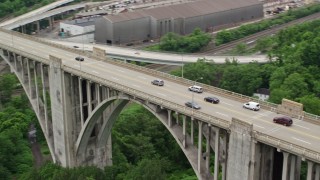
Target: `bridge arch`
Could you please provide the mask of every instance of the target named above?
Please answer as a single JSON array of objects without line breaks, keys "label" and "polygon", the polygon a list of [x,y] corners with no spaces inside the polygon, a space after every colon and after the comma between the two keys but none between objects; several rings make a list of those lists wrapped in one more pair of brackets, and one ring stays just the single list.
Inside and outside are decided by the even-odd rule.
[{"label": "bridge arch", "polygon": [[[86,149],[89,142],[90,136],[93,130],[94,130],[94,126],[102,114],[104,110],[110,108],[110,112],[107,116],[100,130],[95,143],[97,149],[107,146],[108,139],[111,134],[111,130],[117,118],[125,107],[130,101],[141,105],[155,116],[167,129],[176,141],[187,158],[195,173],[199,179],[203,179],[204,175],[205,174],[206,178],[211,177],[210,173],[203,173],[199,172],[198,167],[198,160],[197,158],[198,150],[195,146],[191,146],[191,137],[187,135],[186,141],[188,141],[188,148],[184,148],[187,146],[183,143],[182,128],[178,128],[181,126],[172,127],[172,125],[168,122],[172,120],[172,111],[167,109],[162,109],[161,106],[138,100],[125,95],[116,95],[108,98],[101,102],[87,119],[79,135],[76,143],[75,152],[76,159],[82,161],[81,158],[86,153]],[[205,165],[201,166],[205,168]],[[83,162],[79,162],[80,164]]]}]

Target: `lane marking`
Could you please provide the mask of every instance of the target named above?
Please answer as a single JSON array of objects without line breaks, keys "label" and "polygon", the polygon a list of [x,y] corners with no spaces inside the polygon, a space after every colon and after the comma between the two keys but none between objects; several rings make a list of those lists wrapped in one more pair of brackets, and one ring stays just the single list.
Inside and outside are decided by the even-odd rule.
[{"label": "lane marking", "polygon": [[142,87],[135,84],[131,85],[139,88]]},{"label": "lane marking", "polygon": [[167,96],[167,95],[160,93],[156,93],[159,95],[163,96]]},{"label": "lane marking", "polygon": [[24,47],[20,46],[18,47],[21,49],[26,49]]},{"label": "lane marking", "polygon": [[116,80],[120,80],[118,78],[112,77],[112,79]]},{"label": "lane marking", "polygon": [[92,71],[93,73],[100,74],[100,73],[96,71]]},{"label": "lane marking", "polygon": [[297,138],[293,137],[292,138],[305,143],[310,144],[311,144],[311,143]]},{"label": "lane marking", "polygon": [[55,52],[59,52],[57,50],[53,49],[51,49],[51,51]]},{"label": "lane marking", "polygon": [[119,69],[117,69],[117,71],[124,73],[124,71]]},{"label": "lane marking", "polygon": [[228,115],[218,112],[215,113],[228,117]]},{"label": "lane marking", "polygon": [[308,129],[311,129],[297,124],[296,124],[293,125],[296,126],[306,129],[310,130]]},{"label": "lane marking", "polygon": [[260,128],[263,128],[264,130],[265,127],[254,124],[254,126],[256,126]]},{"label": "lane marking", "polygon": [[227,104],[225,105],[233,106],[233,105],[228,103],[222,102],[222,104]]},{"label": "lane marking", "polygon": [[138,76],[138,78],[143,79],[147,79],[147,78],[140,76]]},{"label": "lane marking", "polygon": [[277,127],[273,128],[270,130],[265,132],[267,133],[271,133],[276,131],[280,129],[280,127]]}]

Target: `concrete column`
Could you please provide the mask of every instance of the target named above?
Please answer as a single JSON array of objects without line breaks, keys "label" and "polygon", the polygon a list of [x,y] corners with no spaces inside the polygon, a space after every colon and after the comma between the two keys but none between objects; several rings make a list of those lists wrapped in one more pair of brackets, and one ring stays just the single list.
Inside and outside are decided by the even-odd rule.
[{"label": "concrete column", "polygon": [[307,176],[307,180],[312,180],[313,170],[314,163],[310,161],[308,161],[308,167]]},{"label": "concrete column", "polygon": [[110,98],[110,88],[107,87],[106,89],[107,91],[107,99]]},{"label": "concrete column", "polygon": [[186,116],[184,115],[182,116],[183,120],[183,147],[186,148],[187,147],[186,144],[187,146],[186,141],[186,136],[187,138],[186,133]]},{"label": "concrete column", "polygon": [[190,121],[191,125],[191,145],[194,145],[194,126],[193,128],[194,124],[194,120],[192,116],[191,119],[191,123]]},{"label": "concrete column", "polygon": [[42,87],[44,108],[45,125],[45,131],[47,132],[45,132],[48,136],[49,134],[48,120],[47,105],[46,89],[45,86],[45,79],[44,81],[45,76],[43,68],[44,64],[43,66],[42,62],[40,67],[41,73],[41,79],[43,87]]},{"label": "concrete column", "polygon": [[206,142],[206,166],[207,174],[210,174],[210,151],[211,147],[210,147],[211,131],[211,124],[208,124],[208,128]]},{"label": "concrete column", "polygon": [[24,61],[25,60],[21,55],[20,57],[20,67],[18,67],[18,71],[21,71],[22,77],[22,81],[24,85],[26,82],[25,70]]},{"label": "concrete column", "polygon": [[79,100],[80,115],[81,121],[81,128],[84,124],[84,120],[83,107],[83,98],[82,85],[82,81],[81,77],[78,77],[79,85],[79,97],[80,95]]},{"label": "concrete column", "polygon": [[302,158],[300,156],[296,156],[296,160],[295,173],[295,180],[300,180],[301,170],[301,164]]},{"label": "concrete column", "polygon": [[92,106],[91,91],[91,82],[89,81],[87,81],[87,96],[88,110],[88,116],[90,116],[92,112]]},{"label": "concrete column", "polygon": [[224,156],[222,155],[224,154],[220,154],[220,157],[221,155],[223,159],[224,158],[221,164],[222,170],[222,180],[226,180],[226,175],[227,171],[226,169],[227,159],[226,161],[227,157],[227,135],[228,135],[226,131],[225,132],[223,137],[222,138],[222,142],[223,140],[222,144],[222,146],[223,144],[222,149],[226,150]]},{"label": "concrete column", "polygon": [[40,21],[36,21],[36,24],[37,28],[36,29],[38,30],[36,30],[38,34],[40,31]]},{"label": "concrete column", "polygon": [[295,172],[296,160],[296,156],[295,155],[291,155],[290,171],[290,180],[295,180]]},{"label": "concrete column", "polygon": [[101,101],[100,92],[100,86],[102,85],[96,84],[96,93],[97,107],[99,105]]},{"label": "concrete column", "polygon": [[249,178],[251,180],[255,180],[255,170],[256,162],[255,158],[256,154],[255,149],[256,151],[256,145],[255,145],[256,143],[253,139],[251,142],[251,158],[249,166],[249,172],[250,170],[249,175],[250,173]]},{"label": "concrete column", "polygon": [[201,169],[202,153],[202,121],[198,121],[199,126],[198,135],[198,172],[201,173]]},{"label": "concrete column", "polygon": [[52,29],[52,25],[53,27],[52,23],[53,24],[52,22],[52,18],[50,17],[48,17],[49,24],[49,28]]},{"label": "concrete column", "polygon": [[171,112],[173,111],[169,110],[168,111],[168,126],[171,127],[172,127],[172,117]]},{"label": "concrete column", "polygon": [[29,95],[32,100],[32,92],[31,79],[31,75],[30,68],[29,59],[25,59],[28,61],[26,61],[27,63],[27,69],[28,77],[28,81]]},{"label": "concrete column", "polygon": [[219,170],[219,141],[220,135],[219,137],[220,129],[221,128],[215,128],[215,157],[214,172],[214,180],[218,180]]},{"label": "concrete column", "polygon": [[34,76],[35,80],[34,84],[35,82],[36,98],[37,108],[36,110],[39,114],[40,110],[39,95],[38,81],[37,76],[37,64],[34,60],[33,62],[34,68]]},{"label": "concrete column", "polygon": [[176,124],[179,125],[179,112],[175,112],[176,114]]},{"label": "concrete column", "polygon": [[285,152],[283,152],[283,163],[282,176],[282,180],[287,180],[287,173],[288,161],[289,153]]},{"label": "concrete column", "polygon": [[14,67],[17,72],[17,56],[14,52],[13,54],[14,58]]},{"label": "concrete column", "polygon": [[320,165],[318,164],[317,163],[316,167],[315,180],[320,180]]}]

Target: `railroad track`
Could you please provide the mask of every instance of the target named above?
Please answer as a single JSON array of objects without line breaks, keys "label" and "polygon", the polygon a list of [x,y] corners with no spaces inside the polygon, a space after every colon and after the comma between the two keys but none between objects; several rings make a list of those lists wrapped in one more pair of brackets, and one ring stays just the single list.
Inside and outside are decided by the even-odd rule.
[{"label": "railroad track", "polygon": [[288,23],[272,27],[272,28],[262,31],[246,37],[218,46],[215,46],[213,45],[207,49],[199,53],[195,53],[195,54],[204,55],[211,55],[224,52],[225,51],[233,48],[240,43],[242,43],[253,42],[262,37],[268,36],[272,34],[274,34],[287,27],[301,23],[313,20],[320,19],[320,13],[315,13],[317,14],[310,15],[303,18],[298,19],[293,21],[288,22]]}]

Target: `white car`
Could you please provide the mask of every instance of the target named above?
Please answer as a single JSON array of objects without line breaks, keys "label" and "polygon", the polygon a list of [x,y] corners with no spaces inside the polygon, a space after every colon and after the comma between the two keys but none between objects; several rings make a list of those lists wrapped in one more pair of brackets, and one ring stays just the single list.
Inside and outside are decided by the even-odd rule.
[{"label": "white car", "polygon": [[202,93],[203,91],[202,87],[194,85],[192,86],[191,86],[187,89],[189,89],[189,91],[197,92],[198,93]]},{"label": "white car", "polygon": [[259,103],[253,102],[248,102],[243,104],[243,108],[249,109],[255,111],[256,111],[260,110],[260,106]]}]

